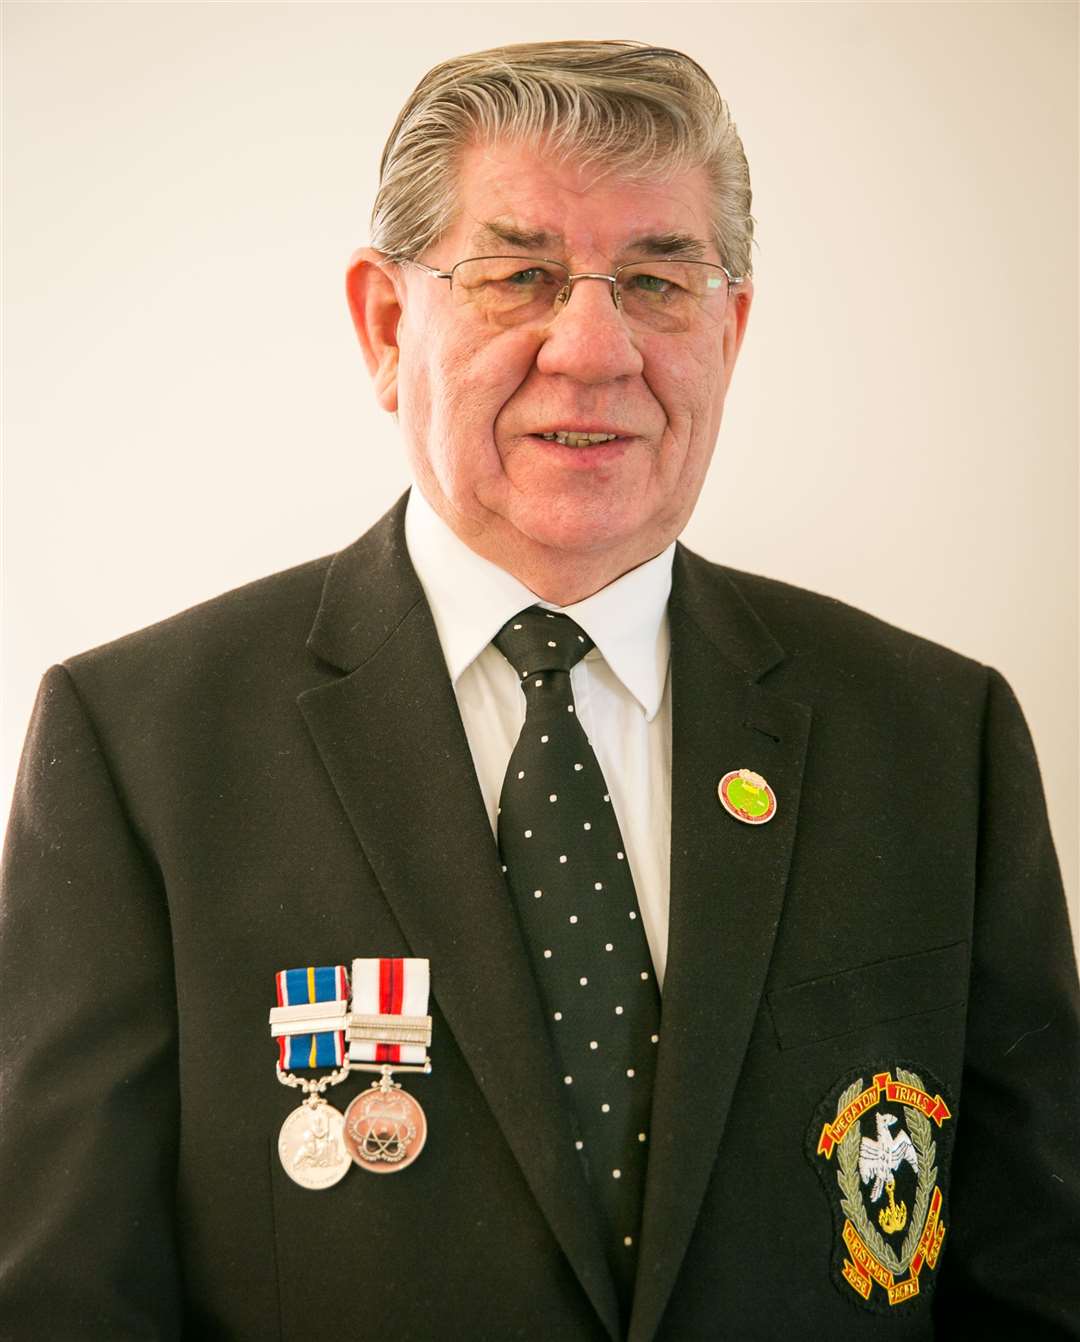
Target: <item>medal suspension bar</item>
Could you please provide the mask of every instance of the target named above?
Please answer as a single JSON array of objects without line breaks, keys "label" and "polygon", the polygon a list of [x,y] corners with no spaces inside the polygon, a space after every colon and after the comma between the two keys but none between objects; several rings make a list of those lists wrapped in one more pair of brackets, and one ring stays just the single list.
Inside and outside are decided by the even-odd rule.
[{"label": "medal suspension bar", "polygon": [[432,1020],[430,1016],[411,1016],[395,1014],[348,1012],[348,1002],[340,1000],[271,1008],[269,1015],[270,1032],[273,1038],[332,1031],[343,1031],[349,1042],[364,1042],[429,1047],[432,1034]]}]

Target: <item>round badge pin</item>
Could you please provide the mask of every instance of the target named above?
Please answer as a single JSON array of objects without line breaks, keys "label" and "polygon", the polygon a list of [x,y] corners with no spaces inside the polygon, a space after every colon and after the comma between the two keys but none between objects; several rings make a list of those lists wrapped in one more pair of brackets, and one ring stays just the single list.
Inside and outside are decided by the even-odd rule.
[{"label": "round badge pin", "polygon": [[764,777],[748,769],[744,768],[727,772],[718,784],[718,793],[721,804],[728,813],[743,823],[757,825],[766,823],[775,816],[777,809],[776,796]]}]

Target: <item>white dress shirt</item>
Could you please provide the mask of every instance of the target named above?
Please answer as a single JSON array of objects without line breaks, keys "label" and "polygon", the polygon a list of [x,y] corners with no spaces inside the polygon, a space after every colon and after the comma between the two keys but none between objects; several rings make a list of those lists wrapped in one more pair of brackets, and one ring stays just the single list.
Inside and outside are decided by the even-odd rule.
[{"label": "white dress shirt", "polygon": [[505,772],[525,718],[525,698],[517,673],[490,642],[505,622],[521,610],[535,604],[569,615],[596,645],[570,673],[577,716],[602,767],[627,852],[658,984],[663,982],[669,927],[671,723],[669,678],[670,642],[667,608],[675,544],[581,602],[562,608],[541,600],[511,574],[473,552],[449,529],[414,485],[407,504],[405,530],[408,552],[429,604],[455,694],[493,833],[497,833],[497,810]]}]

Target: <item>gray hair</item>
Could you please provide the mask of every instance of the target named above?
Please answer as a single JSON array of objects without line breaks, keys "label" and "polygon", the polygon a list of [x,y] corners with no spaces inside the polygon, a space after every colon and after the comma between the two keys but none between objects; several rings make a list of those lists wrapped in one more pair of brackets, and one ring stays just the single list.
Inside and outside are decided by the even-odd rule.
[{"label": "gray hair", "polygon": [[610,40],[514,44],[458,57],[437,65],[423,77],[401,111],[383,150],[379,187],[372,214],[372,245],[395,261],[416,259],[439,239],[455,219],[459,162],[467,145],[505,139],[542,143],[555,159],[569,159],[634,178],[662,179],[684,170],[704,167],[711,191],[713,238],[725,266],[737,277],[750,276],[753,227],[749,171],[741,140],[725,103],[706,71],[684,53],[634,42]]}]

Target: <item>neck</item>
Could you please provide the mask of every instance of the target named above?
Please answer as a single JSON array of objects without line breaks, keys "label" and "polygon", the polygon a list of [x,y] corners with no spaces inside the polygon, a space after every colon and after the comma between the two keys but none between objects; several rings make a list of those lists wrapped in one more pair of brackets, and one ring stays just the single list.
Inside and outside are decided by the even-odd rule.
[{"label": "neck", "polygon": [[515,578],[539,598],[555,606],[564,607],[580,602],[661,553],[674,537],[670,536],[637,533],[620,542],[588,548],[562,548],[539,542],[515,527],[486,525],[452,508],[439,490],[422,490],[414,478],[413,490],[459,540],[476,554]]},{"label": "neck", "polygon": [[636,543],[587,552],[559,550],[531,542],[525,537],[517,535],[507,543],[494,540],[488,532],[468,533],[455,529],[460,539],[476,553],[509,573],[542,600],[559,607],[567,607],[587,598],[661,552],[665,544],[650,545],[638,537]]},{"label": "neck", "polygon": [[599,591],[652,556],[648,554],[633,558],[612,558],[606,563],[589,563],[576,556],[559,556],[530,563],[525,556],[515,556],[512,562],[507,562],[507,555],[480,552],[483,556],[508,571],[542,600],[559,607],[567,607],[581,601]]}]

